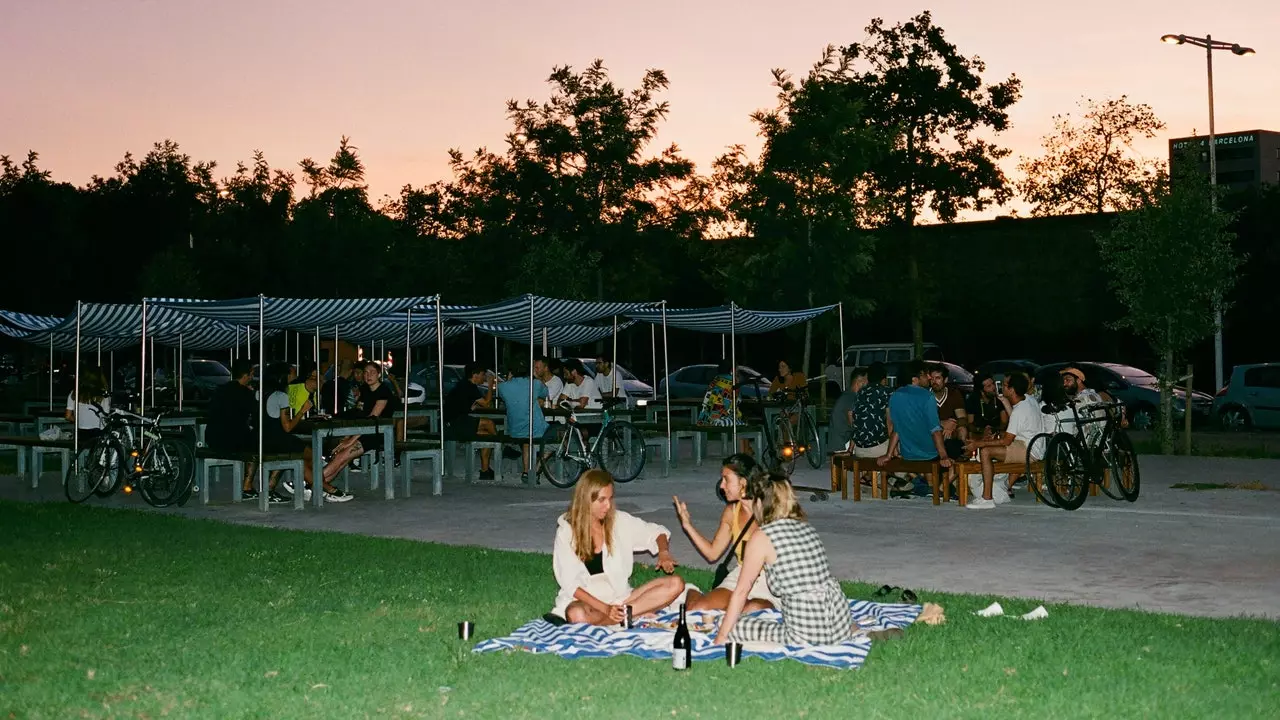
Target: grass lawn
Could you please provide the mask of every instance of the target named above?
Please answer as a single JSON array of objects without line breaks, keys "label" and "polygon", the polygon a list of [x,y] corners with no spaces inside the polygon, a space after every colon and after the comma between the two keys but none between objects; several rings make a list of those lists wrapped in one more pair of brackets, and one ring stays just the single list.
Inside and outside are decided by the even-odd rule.
[{"label": "grass lawn", "polygon": [[[994,598],[921,592],[922,599],[942,603],[950,620],[943,627],[914,626],[904,639],[876,646],[862,670],[844,671],[749,659],[735,671],[719,662],[696,663],[691,672],[676,674],[667,663],[628,658],[571,661],[523,653],[474,655],[456,636],[456,621],[473,618],[480,638],[503,634],[548,610],[555,590],[548,556],[392,540],[236,526],[147,512],[0,501],[0,717],[537,717],[914,717],[1272,717],[1280,705],[1280,624],[1261,620],[1217,620],[1051,605],[1048,620],[982,619],[970,614]],[[1035,602],[1001,599],[1008,612],[1030,610]],[[867,596],[873,587],[849,582],[847,594]],[[687,578],[706,584],[710,573],[689,571]]]}]

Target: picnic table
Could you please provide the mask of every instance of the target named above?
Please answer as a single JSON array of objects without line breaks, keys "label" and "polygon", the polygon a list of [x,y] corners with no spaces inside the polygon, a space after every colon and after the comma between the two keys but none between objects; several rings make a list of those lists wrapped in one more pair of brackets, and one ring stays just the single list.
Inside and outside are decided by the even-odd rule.
[{"label": "picnic table", "polygon": [[[380,461],[382,474],[385,481],[385,499],[394,499],[394,483],[390,470],[394,457],[394,421],[390,418],[368,417],[370,418],[348,418],[307,420],[295,429],[295,434],[304,435],[309,434],[311,438],[313,482],[322,483],[324,464],[323,441],[325,437],[345,437],[379,433],[383,436],[383,452]],[[322,507],[324,493],[318,489],[313,489],[312,501],[316,508]],[[369,469],[375,472],[379,469],[371,466]]]}]

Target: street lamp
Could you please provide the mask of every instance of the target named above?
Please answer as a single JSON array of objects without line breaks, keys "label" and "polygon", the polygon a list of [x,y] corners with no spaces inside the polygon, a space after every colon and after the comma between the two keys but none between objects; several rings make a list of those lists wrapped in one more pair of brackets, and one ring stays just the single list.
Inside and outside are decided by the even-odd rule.
[{"label": "street lamp", "polygon": [[[1208,150],[1210,182],[1212,190],[1211,200],[1216,211],[1217,193],[1217,185],[1213,77],[1213,50],[1228,50],[1238,56],[1255,54],[1253,49],[1236,44],[1213,40],[1208,34],[1203,38],[1181,34],[1166,34],[1161,37],[1162,43],[1179,45],[1187,44],[1206,49],[1208,88],[1209,124]],[[1219,306],[1215,311],[1215,337],[1214,342],[1215,364],[1215,389],[1223,387],[1224,378],[1223,353],[1222,314]]]}]

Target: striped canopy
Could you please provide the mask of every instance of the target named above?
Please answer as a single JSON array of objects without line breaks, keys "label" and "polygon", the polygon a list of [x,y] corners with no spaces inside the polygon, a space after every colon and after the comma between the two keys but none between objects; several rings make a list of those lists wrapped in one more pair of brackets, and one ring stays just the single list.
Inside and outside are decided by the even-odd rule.
[{"label": "striped canopy", "polygon": [[[426,296],[399,298],[324,299],[263,298],[263,322],[268,328],[298,331],[332,328],[337,325],[370,319],[416,307],[430,307],[434,314],[434,298]],[[259,297],[228,300],[216,300],[161,298],[149,299],[148,303],[158,309],[170,309],[190,315],[234,325],[255,326],[259,324]]]},{"label": "striped canopy", "polygon": [[[56,326],[61,323],[62,319],[54,316],[33,315],[5,310],[0,310],[0,320],[8,324],[11,328],[21,331],[36,331],[47,330]],[[4,325],[0,325],[0,331],[3,331]],[[19,337],[6,332],[9,336]]]},{"label": "striped canopy", "polygon": [[[571,325],[565,325],[545,328],[535,328],[532,334],[533,345],[541,344],[545,331],[548,347],[569,347],[587,344],[608,338],[614,334],[613,326]],[[528,326],[509,328],[481,324],[475,325],[479,331],[521,344],[530,344],[530,330]],[[629,320],[618,324],[618,332],[633,325],[635,321]]]},{"label": "striped canopy", "polygon": [[[406,326],[408,326],[408,338],[410,346],[415,347],[437,343],[437,329],[434,313],[428,314],[424,311],[421,317],[417,314],[410,316],[403,314],[389,315],[355,322],[339,324],[336,328],[339,338],[355,343],[379,341],[394,346],[401,346],[406,340]],[[463,325],[444,323],[444,338],[457,336],[467,331],[467,327]],[[329,329],[328,334],[331,338],[333,330]],[[322,336],[327,332],[322,328]]]},{"label": "striped canopy", "polygon": [[626,315],[632,312],[652,307],[655,303],[598,302],[556,299],[526,294],[494,304],[481,306],[441,306],[442,319],[501,328],[548,328],[585,323],[617,315]]},{"label": "striped canopy", "polygon": [[[42,331],[23,331],[0,325],[0,333],[32,344],[38,347],[49,348],[52,340],[52,349],[61,352],[74,352],[76,348],[76,335],[72,334]],[[100,349],[104,351],[113,351],[139,344],[136,338],[111,337],[105,338],[91,338],[81,337],[81,348],[83,352],[91,352]]]},{"label": "striped canopy", "polygon": [[[820,307],[791,311],[751,310],[732,304],[728,306],[688,309],[668,309],[665,314],[666,324],[671,327],[723,334],[756,334],[768,332],[805,322],[836,308],[836,304]],[[627,313],[628,317],[658,325],[664,321],[661,309],[646,309]]]}]

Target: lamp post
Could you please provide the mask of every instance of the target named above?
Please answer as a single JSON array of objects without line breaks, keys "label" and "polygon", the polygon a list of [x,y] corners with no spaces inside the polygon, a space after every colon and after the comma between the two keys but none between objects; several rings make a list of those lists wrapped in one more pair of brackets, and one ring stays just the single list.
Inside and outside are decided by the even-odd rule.
[{"label": "lamp post", "polygon": [[[1210,182],[1212,195],[1211,201],[1215,210],[1217,206],[1217,183],[1214,106],[1213,77],[1213,50],[1228,50],[1238,56],[1255,54],[1253,49],[1236,44],[1213,40],[1209,34],[1202,38],[1181,34],[1166,34],[1161,37],[1161,42],[1179,45],[1187,44],[1206,49],[1208,89],[1209,125],[1208,150]],[[1222,387],[1224,379],[1222,314],[1220,304],[1215,310],[1215,333],[1214,344],[1215,366],[1215,390]]]}]

